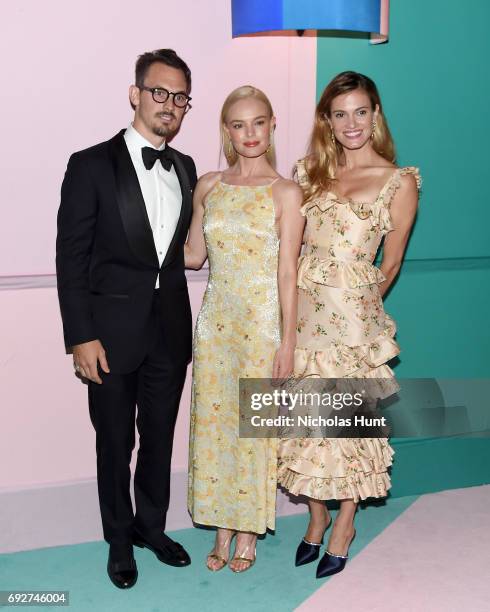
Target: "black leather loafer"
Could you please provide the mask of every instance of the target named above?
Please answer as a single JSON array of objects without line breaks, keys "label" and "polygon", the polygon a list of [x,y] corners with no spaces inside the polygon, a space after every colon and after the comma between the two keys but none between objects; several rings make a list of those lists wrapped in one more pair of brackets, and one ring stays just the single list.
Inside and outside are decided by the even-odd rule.
[{"label": "black leather loafer", "polygon": [[150,542],[143,538],[139,533],[135,532],[133,539],[133,544],[141,548],[147,548],[152,551],[161,562],[176,567],[184,567],[190,565],[191,560],[188,554],[180,544],[172,540],[163,533],[158,543],[154,541]]},{"label": "black leather loafer", "polygon": [[107,566],[107,571],[110,579],[115,586],[121,589],[127,589],[133,587],[137,580],[138,574],[136,563],[134,558],[122,561],[112,561],[110,553]]}]

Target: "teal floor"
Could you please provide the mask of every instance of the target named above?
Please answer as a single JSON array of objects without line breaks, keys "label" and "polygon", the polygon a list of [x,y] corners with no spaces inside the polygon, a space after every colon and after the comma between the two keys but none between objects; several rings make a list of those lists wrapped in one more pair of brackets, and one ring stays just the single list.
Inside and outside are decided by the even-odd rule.
[{"label": "teal floor", "polygon": [[[0,555],[0,590],[68,590],[70,598],[69,611],[138,612],[177,612],[181,611],[214,612],[227,609],[250,612],[280,612],[293,610],[325,582],[315,579],[315,563],[298,568],[294,568],[294,556],[297,545],[304,534],[306,515],[278,518],[276,533],[257,543],[257,563],[249,572],[234,575],[227,567],[217,573],[212,573],[203,565],[206,554],[212,547],[215,532],[199,529],[190,529],[173,532],[172,537],[183,544],[193,559],[191,566],[179,569],[161,564],[150,551],[135,548],[135,555],[139,572],[138,582],[131,590],[121,591],[111,585],[106,573],[107,545],[103,542],[98,542]],[[416,500],[417,495],[391,499],[380,505],[369,505],[359,510],[356,519],[357,535],[349,553],[353,557]]]}]

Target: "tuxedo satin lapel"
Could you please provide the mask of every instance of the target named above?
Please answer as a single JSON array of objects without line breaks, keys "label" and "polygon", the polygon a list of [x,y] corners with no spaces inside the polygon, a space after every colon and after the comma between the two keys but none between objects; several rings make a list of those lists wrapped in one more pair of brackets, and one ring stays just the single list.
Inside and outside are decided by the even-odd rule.
[{"label": "tuxedo satin lapel", "polygon": [[174,166],[180,185],[182,196],[182,204],[179,219],[175,231],[164,260],[162,264],[162,268],[171,262],[175,255],[176,247],[179,242],[179,238],[181,234],[186,228],[184,228],[184,222],[189,216],[192,209],[192,194],[188,175],[184,165],[179,158],[174,149],[168,147],[172,154]]},{"label": "tuxedo satin lapel", "polygon": [[158,268],[158,258],[155,247],[152,232],[138,178],[123,136],[124,129],[111,140],[111,154],[114,170],[118,205],[126,235],[131,249],[137,258],[145,264]]}]

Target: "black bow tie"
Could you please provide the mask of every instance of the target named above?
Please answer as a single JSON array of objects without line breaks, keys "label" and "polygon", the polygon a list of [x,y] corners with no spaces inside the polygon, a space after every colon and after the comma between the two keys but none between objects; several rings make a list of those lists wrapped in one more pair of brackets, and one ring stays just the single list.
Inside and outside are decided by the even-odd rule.
[{"label": "black bow tie", "polygon": [[163,166],[168,172],[171,168],[173,163],[173,158],[170,152],[166,146],[163,150],[159,150],[149,147],[142,147],[142,154],[143,162],[147,170],[151,170],[158,158]]}]

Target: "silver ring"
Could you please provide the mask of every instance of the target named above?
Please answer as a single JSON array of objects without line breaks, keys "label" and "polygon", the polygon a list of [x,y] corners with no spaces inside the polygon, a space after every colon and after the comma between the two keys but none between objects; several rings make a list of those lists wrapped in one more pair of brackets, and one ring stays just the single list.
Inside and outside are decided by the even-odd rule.
[{"label": "silver ring", "polygon": [[74,368],[76,372],[79,372],[81,368],[80,365],[74,363]]}]

